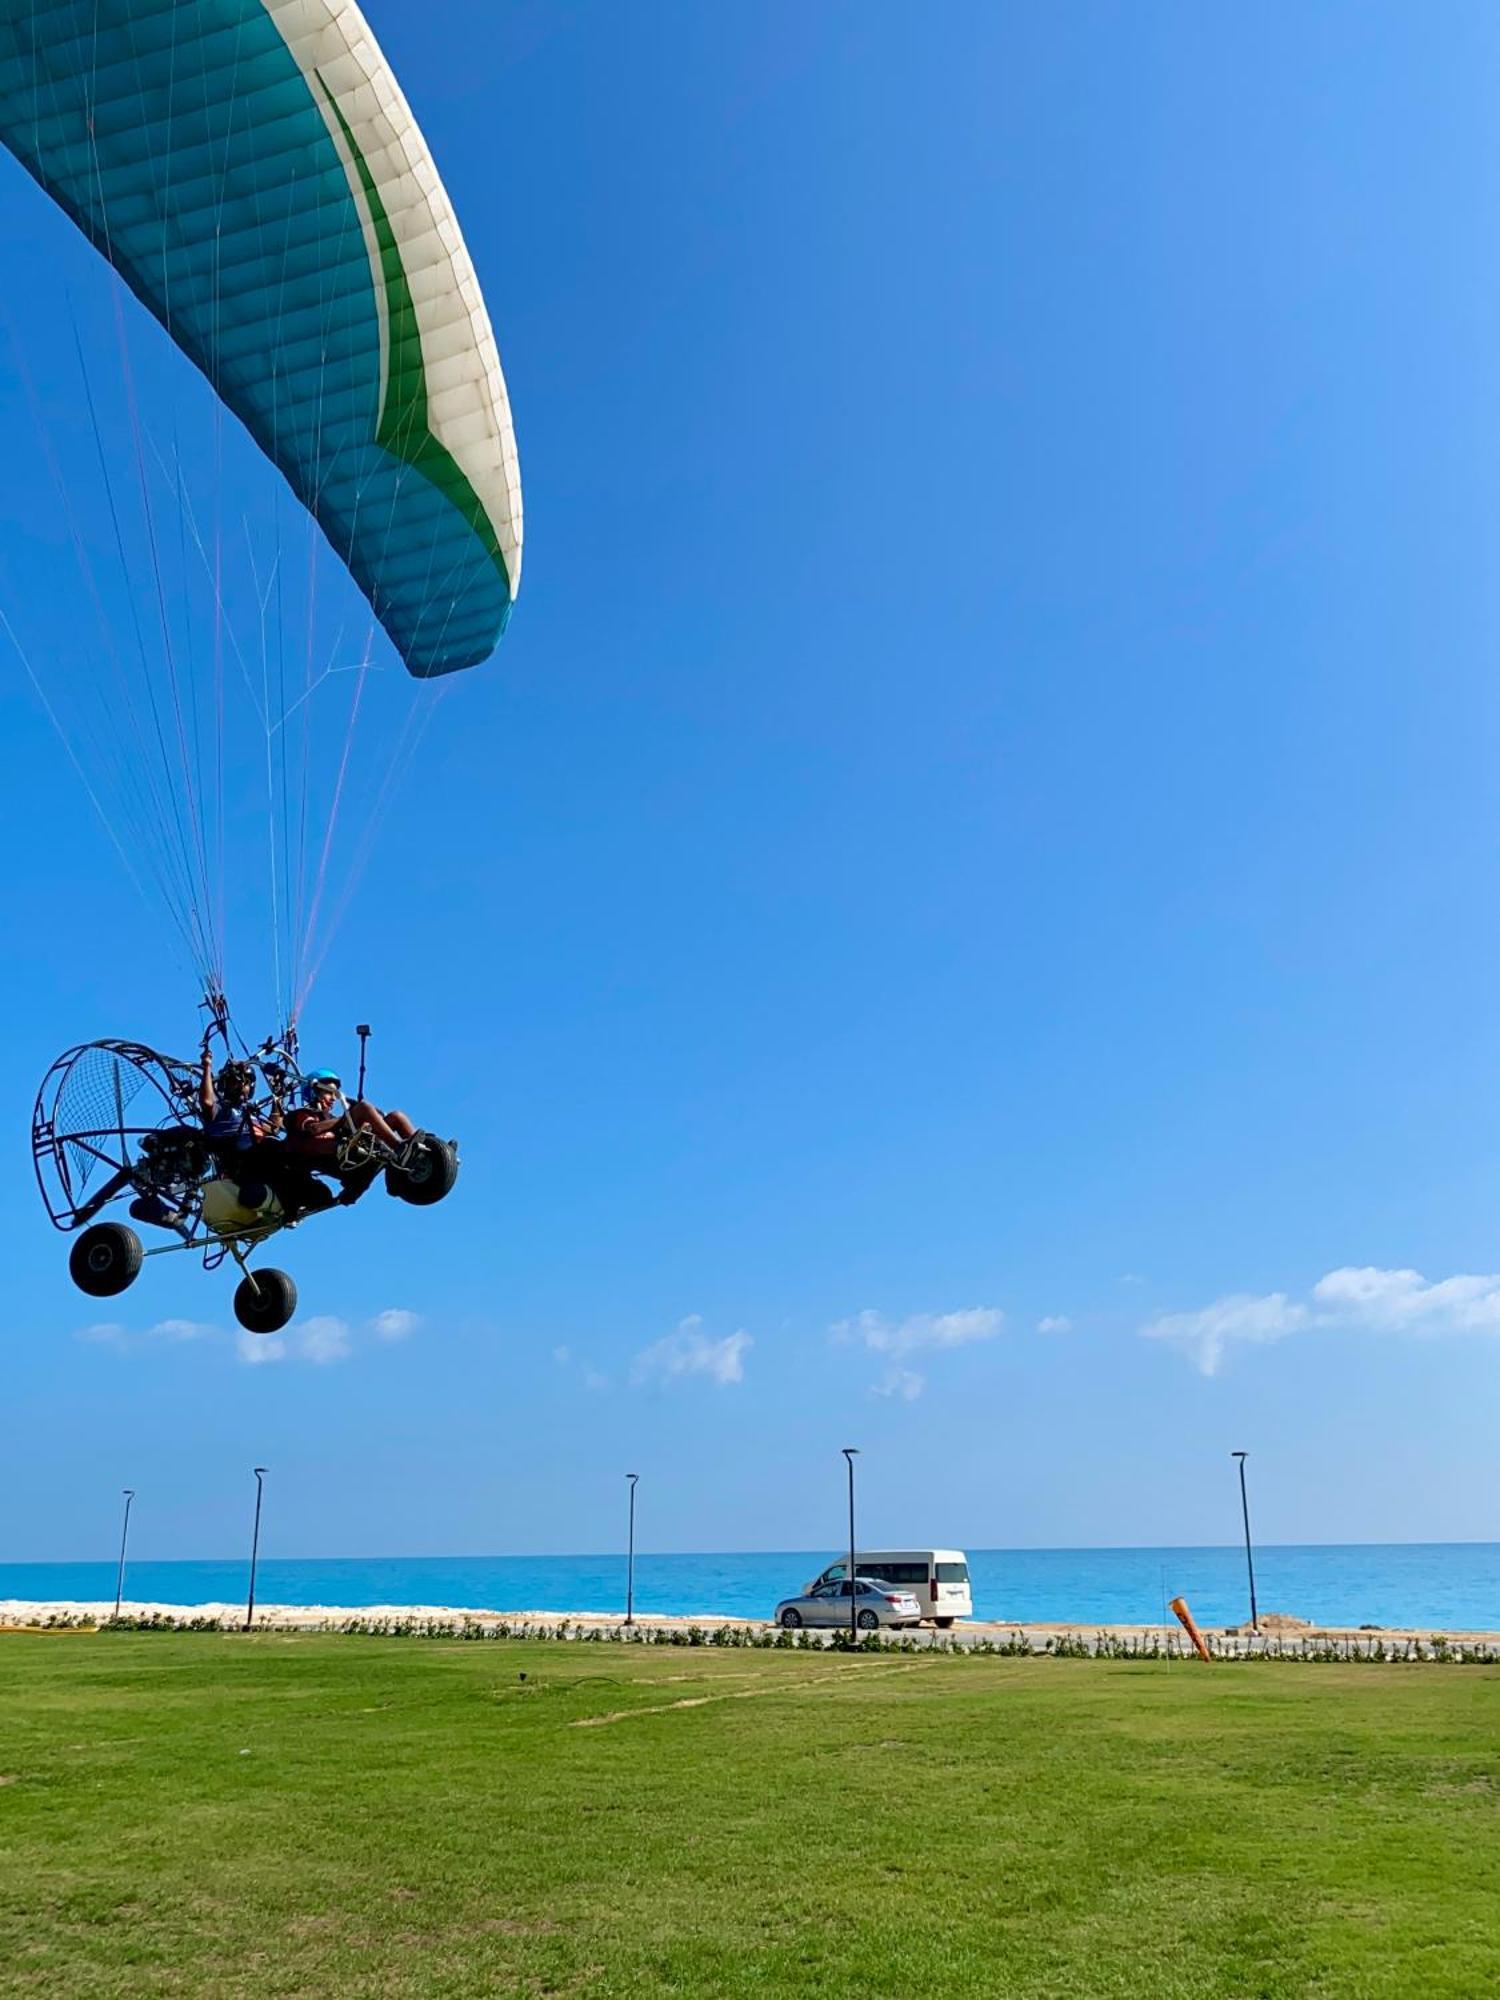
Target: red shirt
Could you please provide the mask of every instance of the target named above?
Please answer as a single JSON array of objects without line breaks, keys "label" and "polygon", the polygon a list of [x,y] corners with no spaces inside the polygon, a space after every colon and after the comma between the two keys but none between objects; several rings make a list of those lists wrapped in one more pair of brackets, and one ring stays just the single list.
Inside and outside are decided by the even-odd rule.
[{"label": "red shirt", "polygon": [[294,1151],[320,1157],[331,1156],[337,1149],[338,1134],[336,1129],[313,1129],[329,1125],[329,1115],[310,1108],[302,1108],[291,1113],[287,1120],[287,1145]]}]

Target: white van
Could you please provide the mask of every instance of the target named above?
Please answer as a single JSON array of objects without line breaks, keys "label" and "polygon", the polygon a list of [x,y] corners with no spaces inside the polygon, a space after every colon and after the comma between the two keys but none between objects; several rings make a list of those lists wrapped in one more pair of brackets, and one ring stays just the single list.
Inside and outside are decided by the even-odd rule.
[{"label": "white van", "polygon": [[[916,1596],[924,1618],[945,1630],[958,1618],[972,1617],[972,1602],[967,1557],[962,1550],[940,1549],[896,1551],[856,1550],[857,1574],[907,1588]],[[824,1582],[843,1581],[847,1571],[847,1557],[829,1565],[807,1585],[808,1593]]]}]

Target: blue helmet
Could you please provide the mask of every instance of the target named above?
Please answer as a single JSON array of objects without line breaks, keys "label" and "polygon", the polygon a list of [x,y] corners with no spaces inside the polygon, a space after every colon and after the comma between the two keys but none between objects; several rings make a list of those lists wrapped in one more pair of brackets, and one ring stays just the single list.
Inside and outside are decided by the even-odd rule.
[{"label": "blue helmet", "polygon": [[305,1073],[302,1082],[302,1096],[304,1104],[312,1106],[319,1097],[331,1090],[336,1093],[341,1090],[341,1079],[335,1071],[321,1067]]}]

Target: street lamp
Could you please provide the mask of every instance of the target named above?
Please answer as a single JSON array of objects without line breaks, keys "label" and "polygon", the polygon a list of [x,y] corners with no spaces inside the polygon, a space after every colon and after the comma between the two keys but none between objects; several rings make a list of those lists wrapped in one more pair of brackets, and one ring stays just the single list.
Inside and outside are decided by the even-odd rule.
[{"label": "street lamp", "polygon": [[124,1489],[124,1512],[117,1578],[117,1591],[114,1610],[114,1617],[116,1621],[120,1618],[126,1558],[126,1547],[131,1506],[134,1496],[134,1489]]},{"label": "street lamp", "polygon": [[1247,1453],[1241,1449],[1230,1454],[1238,1463],[1250,1599],[1250,1624],[1252,1633],[1258,1633],[1258,1618],[1251,1534],[1246,1485],[1245,1462]]},{"label": "street lamp", "polygon": [[635,1491],[639,1475],[633,1472],[626,1475],[629,1486],[629,1521],[627,1575],[627,1608],[624,1622],[628,1626],[633,1625],[633,1582]]},{"label": "street lamp", "polygon": [[263,1490],[263,1480],[268,1468],[258,1466],[253,1469],[257,1484],[246,1620],[244,1629],[249,1632],[253,1623],[255,1600],[256,1571],[258,1556],[258,1542]]},{"label": "street lamp", "polygon": [[859,1448],[844,1447],[840,1449],[846,1460],[848,1471],[849,1541],[848,1587],[850,1595],[850,1629],[851,1643],[856,1639],[856,1552],[854,1481],[854,1459],[859,1453]]}]

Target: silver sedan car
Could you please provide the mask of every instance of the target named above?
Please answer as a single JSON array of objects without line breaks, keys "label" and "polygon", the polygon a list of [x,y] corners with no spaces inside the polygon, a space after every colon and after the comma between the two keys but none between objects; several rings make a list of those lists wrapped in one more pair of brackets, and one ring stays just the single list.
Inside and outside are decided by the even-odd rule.
[{"label": "silver sedan car", "polygon": [[[918,1600],[910,1591],[877,1579],[860,1576],[855,1579],[855,1626],[868,1632],[883,1627],[919,1626],[922,1614]],[[780,1601],[775,1610],[775,1623],[786,1629],[805,1627],[847,1627],[850,1619],[850,1586],[846,1580],[819,1584],[806,1593]]]}]

